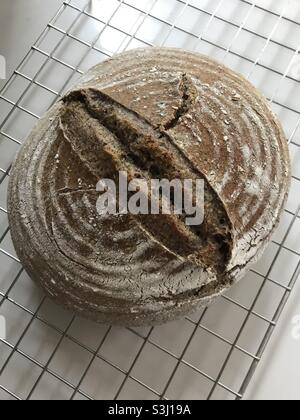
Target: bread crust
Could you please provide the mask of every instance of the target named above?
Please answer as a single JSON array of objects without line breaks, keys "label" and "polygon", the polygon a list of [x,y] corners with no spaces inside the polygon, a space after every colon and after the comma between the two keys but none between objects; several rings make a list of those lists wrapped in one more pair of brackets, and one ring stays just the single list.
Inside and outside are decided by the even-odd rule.
[{"label": "bread crust", "polygon": [[[291,174],[288,147],[281,125],[261,94],[241,76],[208,57],[178,49],[152,48],[130,51],[116,56],[92,68],[38,123],[21,149],[10,175],[8,206],[12,238],[18,255],[28,273],[54,300],[82,315],[100,322],[123,325],[154,325],[182,316],[210,303],[232,284],[239,280],[262,253],[278,223],[289,189]],[[188,229],[174,216],[99,216],[96,211],[97,192],[94,187],[101,177],[115,177],[118,170],[127,170],[131,177],[137,174],[150,178],[154,173],[171,179],[175,177],[205,178],[205,223],[199,232]]]}]

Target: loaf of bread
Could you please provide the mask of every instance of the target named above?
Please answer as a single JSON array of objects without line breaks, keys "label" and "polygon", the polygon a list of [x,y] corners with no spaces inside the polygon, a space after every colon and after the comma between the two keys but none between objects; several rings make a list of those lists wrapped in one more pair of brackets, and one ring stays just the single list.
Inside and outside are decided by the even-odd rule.
[{"label": "loaf of bread", "polygon": [[[231,285],[239,280],[263,252],[277,224],[286,199],[290,183],[290,164],[287,142],[279,122],[260,93],[242,77],[207,57],[178,49],[151,48],[135,50],[118,55],[94,67],[80,79],[79,83],[48,111],[38,123],[23,146],[11,171],[8,204],[11,232],[16,251],[27,272],[54,300],[81,315],[105,323],[127,325],[153,325],[182,316],[210,303]],[[115,179],[119,171],[126,171],[129,178],[204,179],[204,222],[198,226],[188,226],[181,217],[174,215],[100,215],[95,207],[100,193],[96,191],[97,182],[103,178]]]}]

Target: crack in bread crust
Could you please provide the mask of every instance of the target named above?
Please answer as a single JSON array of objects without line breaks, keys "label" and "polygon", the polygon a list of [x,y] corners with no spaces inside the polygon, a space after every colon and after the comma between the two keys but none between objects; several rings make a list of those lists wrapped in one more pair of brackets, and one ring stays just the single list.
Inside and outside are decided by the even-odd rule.
[{"label": "crack in bread crust", "polygon": [[[96,143],[101,144],[101,136],[97,134],[98,124],[105,128],[114,138],[118,144],[111,153],[110,157],[114,163],[114,169],[129,171],[129,182],[134,176],[148,180],[152,178],[183,179],[191,179],[204,178],[202,173],[195,169],[174,144],[167,131],[154,126],[134,112],[123,106],[101,91],[90,89],[73,92],[64,98],[65,109],[60,118],[62,128],[67,138],[73,137],[72,142],[76,141],[75,149],[80,147],[80,140],[76,134],[81,128],[76,126],[76,120],[83,121],[86,113],[85,133],[89,123],[93,128],[93,132],[87,138],[96,138]],[[199,226],[187,227],[182,219],[174,215],[158,215],[136,216],[137,221],[153,236],[166,247],[176,254],[200,264],[204,267],[215,267],[220,273],[225,271],[229,260],[231,247],[230,222],[223,205],[216,194],[205,179],[205,205],[204,223]],[[184,74],[182,81],[183,85],[183,104],[179,112],[167,127],[174,127],[183,113],[187,112],[195,94],[195,88]],[[73,132],[68,133],[70,126]],[[80,112],[82,116],[78,118]]]},{"label": "crack in bread crust", "polygon": [[179,86],[179,90],[181,94],[181,102],[179,106],[175,110],[174,116],[167,122],[162,125],[162,129],[165,131],[175,128],[179,121],[181,119],[187,114],[195,99],[198,95],[197,91],[191,79],[186,73],[183,73],[181,79]]}]

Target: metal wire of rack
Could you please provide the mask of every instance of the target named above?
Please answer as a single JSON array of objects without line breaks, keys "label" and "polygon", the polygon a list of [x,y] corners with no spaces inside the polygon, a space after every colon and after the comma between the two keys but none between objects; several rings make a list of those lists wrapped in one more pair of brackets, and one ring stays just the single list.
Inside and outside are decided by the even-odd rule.
[{"label": "metal wire of rack", "polygon": [[[242,399],[246,389],[261,358],[300,272],[300,250],[297,238],[300,232],[300,106],[298,101],[300,90],[300,46],[297,42],[300,38],[300,6],[295,2],[294,15],[290,15],[291,0],[275,1],[272,8],[265,8],[262,1],[234,0],[205,0],[94,0],[66,0],[47,26],[0,93],[0,314],[5,316],[7,323],[7,337],[0,340],[0,399]],[[155,45],[176,46],[209,54],[247,76],[266,96],[282,121],[288,137],[293,161],[293,176],[291,194],[282,218],[282,222],[263,258],[240,283],[219,299],[216,304],[189,317],[160,327],[127,329],[100,325],[81,319],[55,305],[30,281],[16,257],[10,237],[6,209],[6,192],[12,160],[36,120],[92,65],[125,49]]]}]

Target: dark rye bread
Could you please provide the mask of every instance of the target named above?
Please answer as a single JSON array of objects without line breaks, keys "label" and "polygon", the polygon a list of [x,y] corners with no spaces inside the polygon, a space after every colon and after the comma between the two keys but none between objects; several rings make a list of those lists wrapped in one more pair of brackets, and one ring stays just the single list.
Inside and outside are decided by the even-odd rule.
[{"label": "dark rye bread", "polygon": [[[244,275],[250,264],[260,256],[278,222],[290,185],[290,165],[287,143],[279,122],[261,95],[242,77],[209,58],[181,50],[153,48],[130,51],[99,64],[82,77],[79,83],[40,120],[23,146],[11,171],[8,203],[11,232],[18,256],[32,278],[38,282],[53,299],[80,314],[101,322],[126,325],[156,324],[181,316],[209,303]],[[205,179],[205,220],[201,226],[187,226],[183,215],[140,215],[98,216],[96,209],[97,194],[95,186],[101,178],[117,179],[118,171],[127,171],[129,181],[134,178]]]}]

